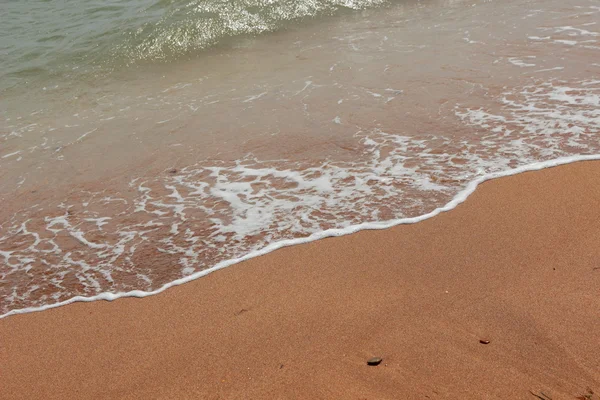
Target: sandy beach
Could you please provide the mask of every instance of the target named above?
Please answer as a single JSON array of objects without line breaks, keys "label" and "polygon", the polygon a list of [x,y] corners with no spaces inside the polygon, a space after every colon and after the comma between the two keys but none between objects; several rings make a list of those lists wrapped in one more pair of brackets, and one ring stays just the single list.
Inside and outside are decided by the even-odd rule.
[{"label": "sandy beach", "polygon": [[[380,231],[367,231],[278,250],[149,298],[75,304],[38,313],[14,316],[0,320],[1,399],[436,399],[597,399],[600,391],[599,300],[600,274],[600,162],[582,162],[485,182],[460,207],[423,222]],[[384,358],[379,366],[367,366],[366,361],[375,355]]]},{"label": "sandy beach", "polygon": [[0,15],[0,255],[0,399],[458,399],[600,400],[600,64],[600,9],[598,0],[302,0],[292,1],[154,0],[83,1],[71,2],[4,2]]}]

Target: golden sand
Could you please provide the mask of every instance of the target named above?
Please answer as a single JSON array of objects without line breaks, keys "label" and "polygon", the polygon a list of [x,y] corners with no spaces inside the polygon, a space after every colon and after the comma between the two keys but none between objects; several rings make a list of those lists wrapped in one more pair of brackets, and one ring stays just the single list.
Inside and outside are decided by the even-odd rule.
[{"label": "golden sand", "polygon": [[[288,248],[237,265],[152,297],[74,305],[0,320],[0,398],[5,399],[421,399],[573,399],[600,390],[600,317],[600,245],[600,162],[583,162],[486,182],[465,203],[451,211],[422,222],[381,231],[369,231]],[[379,366],[367,366],[366,361],[375,355],[384,359]]]}]

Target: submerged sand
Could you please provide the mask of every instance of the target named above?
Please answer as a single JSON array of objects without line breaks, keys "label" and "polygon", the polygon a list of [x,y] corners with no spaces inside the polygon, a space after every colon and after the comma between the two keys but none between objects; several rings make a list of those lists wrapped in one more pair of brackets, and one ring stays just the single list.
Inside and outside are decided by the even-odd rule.
[{"label": "submerged sand", "polygon": [[[572,399],[600,390],[599,308],[600,266],[600,162],[582,162],[485,182],[462,206],[428,220],[381,231],[368,231],[279,250],[149,298],[75,304],[43,312],[9,317],[0,321],[1,397],[7,399],[289,399],[293,398],[396,399],[446,398],[451,399]],[[384,361],[377,367],[366,366],[367,358],[380,355]]]}]

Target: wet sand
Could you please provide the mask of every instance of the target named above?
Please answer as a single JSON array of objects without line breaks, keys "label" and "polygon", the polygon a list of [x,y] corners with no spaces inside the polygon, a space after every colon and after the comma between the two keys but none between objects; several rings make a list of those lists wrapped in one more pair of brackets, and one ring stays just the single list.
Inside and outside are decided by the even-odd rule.
[{"label": "wet sand", "polygon": [[[574,399],[600,389],[599,300],[600,276],[600,162],[583,162],[486,182],[460,207],[423,222],[382,231],[369,231],[288,248],[237,265],[153,297],[74,305],[0,320],[0,354],[1,398],[6,399],[220,399],[289,399],[293,398],[404,399],[442,398],[453,399]],[[384,357],[380,366],[370,367],[364,362],[372,356]]]}]

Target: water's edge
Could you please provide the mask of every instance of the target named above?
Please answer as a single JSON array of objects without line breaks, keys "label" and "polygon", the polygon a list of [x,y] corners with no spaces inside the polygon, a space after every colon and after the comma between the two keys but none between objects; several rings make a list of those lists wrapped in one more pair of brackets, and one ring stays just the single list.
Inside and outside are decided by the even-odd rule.
[{"label": "water's edge", "polygon": [[253,258],[264,255],[281,248],[315,241],[323,238],[343,236],[364,230],[387,229],[398,225],[413,224],[436,216],[441,213],[452,210],[465,201],[477,188],[481,183],[491,180],[516,175],[522,173],[545,169],[583,161],[600,160],[600,154],[563,157],[547,161],[533,163],[516,168],[484,175],[472,181],[449,202],[443,206],[421,216],[377,222],[363,223],[340,229],[331,229],[314,233],[307,237],[294,239],[290,239],[274,242],[259,250],[249,253],[244,256],[220,262],[211,268],[194,273],[166,284],[154,291],[145,291],[137,290],[120,293],[113,293],[107,292],[88,297],[76,296],[64,301],[39,307],[32,307],[12,310],[5,314],[0,315],[0,319],[13,315],[23,314],[42,311],[78,302],[91,302],[99,300],[113,301],[121,298],[132,297],[142,298],[160,293],[168,289],[197,279],[216,271]]}]

